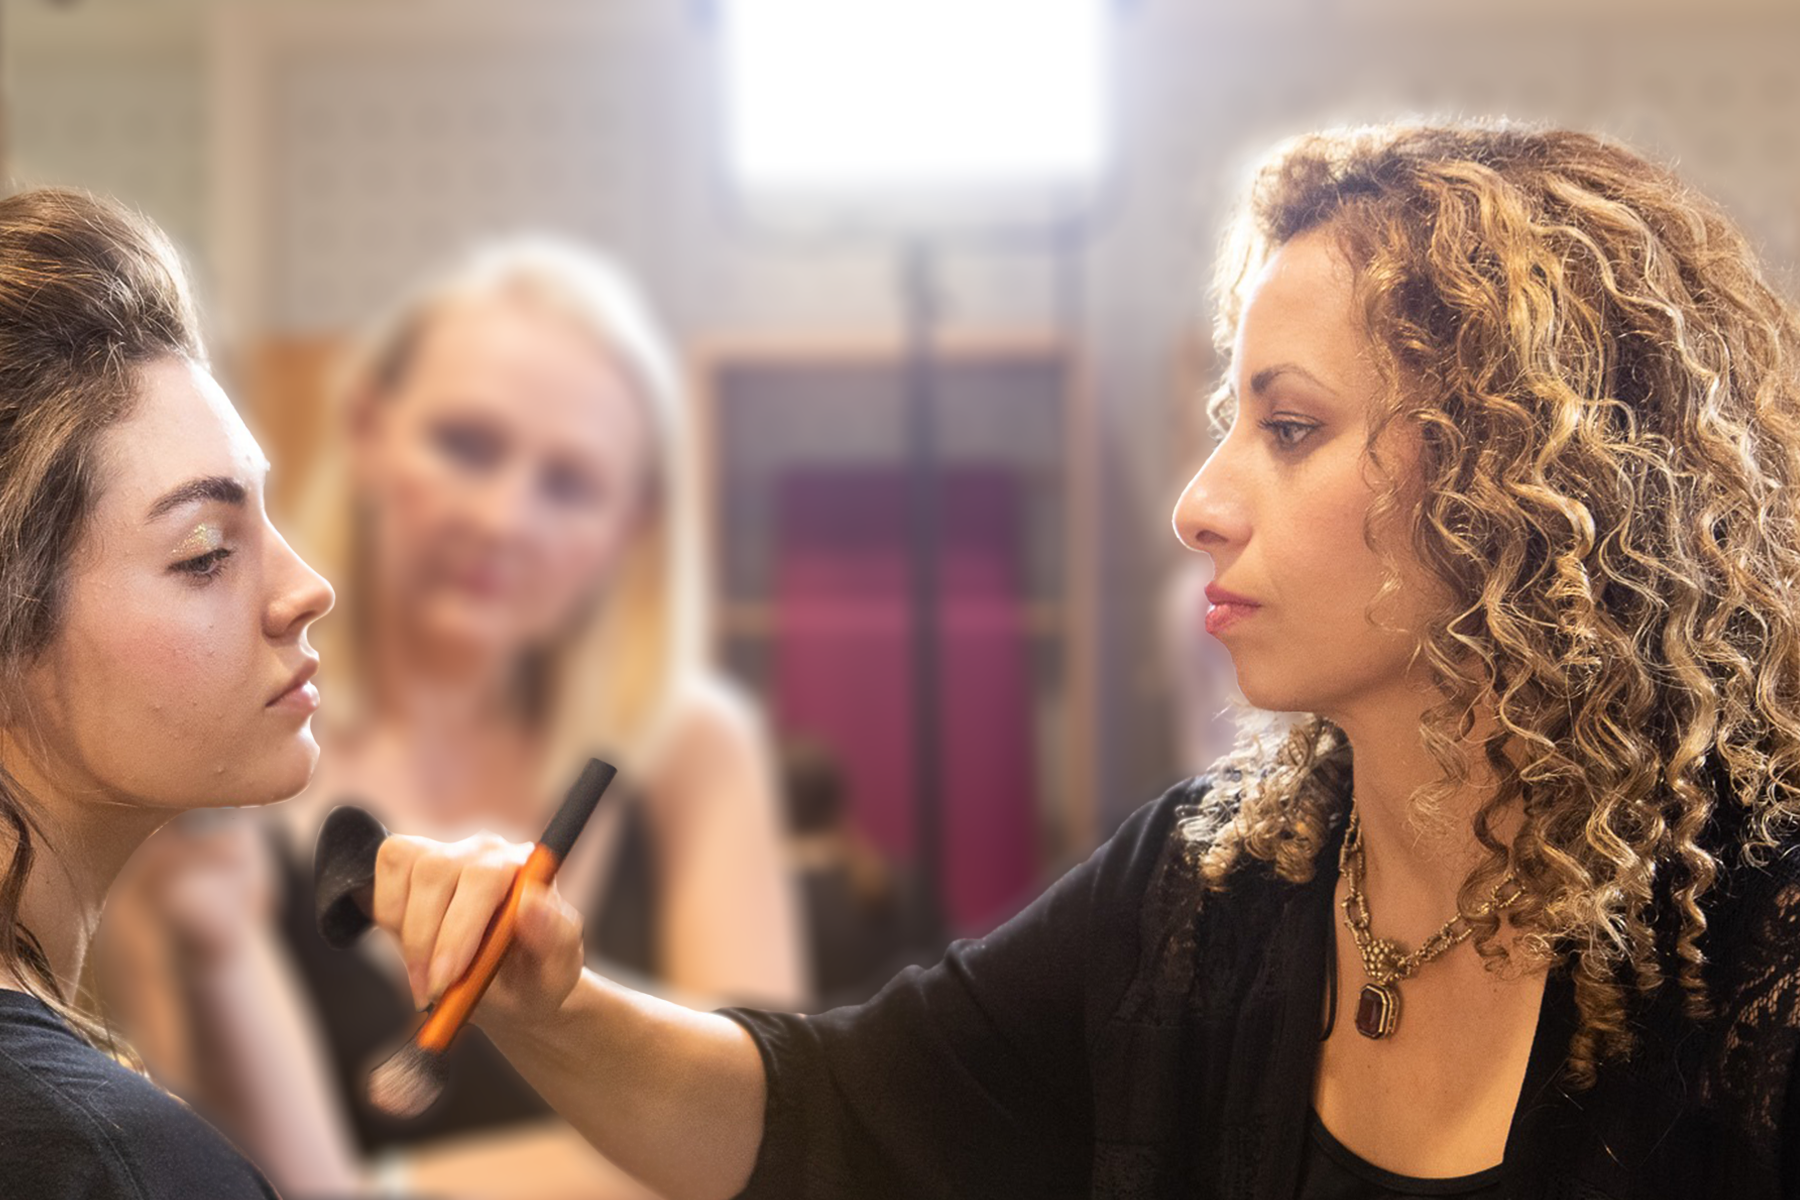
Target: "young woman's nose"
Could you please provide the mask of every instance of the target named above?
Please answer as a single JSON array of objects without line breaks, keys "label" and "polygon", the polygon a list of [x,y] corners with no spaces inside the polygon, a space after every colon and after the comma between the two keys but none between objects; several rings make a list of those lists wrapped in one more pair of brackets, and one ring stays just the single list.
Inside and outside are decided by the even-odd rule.
[{"label": "young woman's nose", "polygon": [[308,565],[272,526],[269,530],[274,562],[268,576],[275,584],[266,613],[267,635],[276,640],[287,640],[297,637],[311,623],[329,612],[335,602],[335,593],[329,581]]},{"label": "young woman's nose", "polygon": [[1172,519],[1176,536],[1190,549],[1210,553],[1244,540],[1248,533],[1248,522],[1242,489],[1234,478],[1234,463],[1228,450],[1229,436],[1213,452],[1187,484],[1177,502]]}]

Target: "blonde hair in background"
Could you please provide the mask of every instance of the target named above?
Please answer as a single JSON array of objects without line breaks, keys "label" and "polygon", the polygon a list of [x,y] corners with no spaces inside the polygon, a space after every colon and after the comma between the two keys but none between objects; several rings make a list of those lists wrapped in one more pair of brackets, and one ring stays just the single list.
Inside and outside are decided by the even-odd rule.
[{"label": "blonde hair in background", "polygon": [[649,421],[653,443],[648,511],[604,591],[556,642],[537,653],[525,672],[528,708],[543,721],[548,749],[538,787],[548,793],[568,780],[586,756],[599,753],[632,775],[649,770],[663,746],[680,692],[702,669],[707,612],[695,461],[684,390],[672,355],[637,289],[608,258],[584,245],[535,235],[489,242],[406,298],[352,357],[337,393],[336,423],[302,497],[296,539],[309,559],[338,586],[338,613],[315,634],[332,688],[333,724],[354,724],[368,714],[368,536],[349,468],[348,427],[357,407],[379,403],[403,378],[423,332],[447,307],[476,298],[509,297],[582,328],[629,382]]}]

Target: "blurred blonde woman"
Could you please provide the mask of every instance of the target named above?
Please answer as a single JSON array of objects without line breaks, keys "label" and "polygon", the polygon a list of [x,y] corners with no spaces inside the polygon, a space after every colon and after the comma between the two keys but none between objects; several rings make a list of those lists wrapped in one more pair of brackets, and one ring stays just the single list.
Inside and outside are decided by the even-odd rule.
[{"label": "blurred blonde woman", "polygon": [[[407,301],[363,351],[344,390],[341,432],[311,483],[299,541],[340,588],[320,730],[325,759],[313,786],[281,816],[281,852],[263,867],[242,831],[193,831],[146,854],[133,911],[117,914],[130,971],[169,983],[120,1001],[147,1058],[221,1121],[285,1191],[341,1194],[366,1185],[438,1195],[628,1195],[636,1192],[549,1112],[481,1038],[468,1039],[454,1092],[417,1122],[389,1122],[365,1103],[366,1068],[441,981],[428,969],[403,978],[382,955],[331,953],[316,937],[307,865],[318,824],[335,804],[356,802],[392,826],[453,841],[484,829],[529,839],[584,756],[597,752],[622,765],[623,802],[602,813],[562,870],[563,889],[584,909],[586,951],[594,961],[676,993],[798,1006],[804,991],[795,909],[780,857],[772,754],[753,714],[702,662],[705,607],[688,430],[676,371],[634,291],[604,260],[567,244],[533,239],[488,247]],[[272,1060],[269,1043],[320,1047]]]}]

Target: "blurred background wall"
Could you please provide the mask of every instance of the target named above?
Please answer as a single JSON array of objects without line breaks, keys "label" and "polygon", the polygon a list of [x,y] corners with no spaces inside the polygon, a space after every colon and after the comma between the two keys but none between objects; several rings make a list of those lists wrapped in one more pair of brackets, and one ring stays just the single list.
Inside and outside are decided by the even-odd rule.
[{"label": "blurred background wall", "polygon": [[[874,244],[795,243],[746,228],[722,197],[716,30],[707,3],[653,0],[468,5],[428,0],[5,0],[2,32],[6,164],[13,186],[68,182],[121,196],[165,225],[197,266],[222,375],[271,449],[278,503],[322,434],[323,395],[344,340],[462,242],[493,230],[546,227],[600,241],[638,275],[684,353],[708,435],[722,658],[772,700],[770,516],[780,500],[757,483],[783,453],[822,467],[881,454],[901,331],[894,253]],[[1222,667],[1192,632],[1200,617],[1167,518],[1181,483],[1208,449],[1200,402],[1212,381],[1203,289],[1214,236],[1249,159],[1274,138],[1320,125],[1416,113],[1537,118],[1614,132],[1668,159],[1741,218],[1786,281],[1800,252],[1800,15],[1791,0],[1521,0],[1482,5],[1423,0],[1118,0],[1114,30],[1115,176],[1082,235],[1055,249],[976,247],[943,255],[941,289],[947,403],[973,414],[945,437],[980,454],[1010,454],[1033,472],[1024,521],[1028,707],[1037,830],[1031,861],[1040,876],[1081,853],[1160,787],[1206,765]],[[844,427],[819,433],[827,408]]]}]

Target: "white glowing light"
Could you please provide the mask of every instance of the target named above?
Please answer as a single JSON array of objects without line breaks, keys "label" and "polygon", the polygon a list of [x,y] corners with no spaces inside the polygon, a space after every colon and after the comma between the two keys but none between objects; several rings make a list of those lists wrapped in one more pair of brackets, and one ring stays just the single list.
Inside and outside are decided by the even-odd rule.
[{"label": "white glowing light", "polygon": [[1104,152],[1104,38],[1107,0],[722,0],[733,162],[740,183],[753,190],[849,191],[878,189],[995,188],[1081,183],[1100,175]]}]

